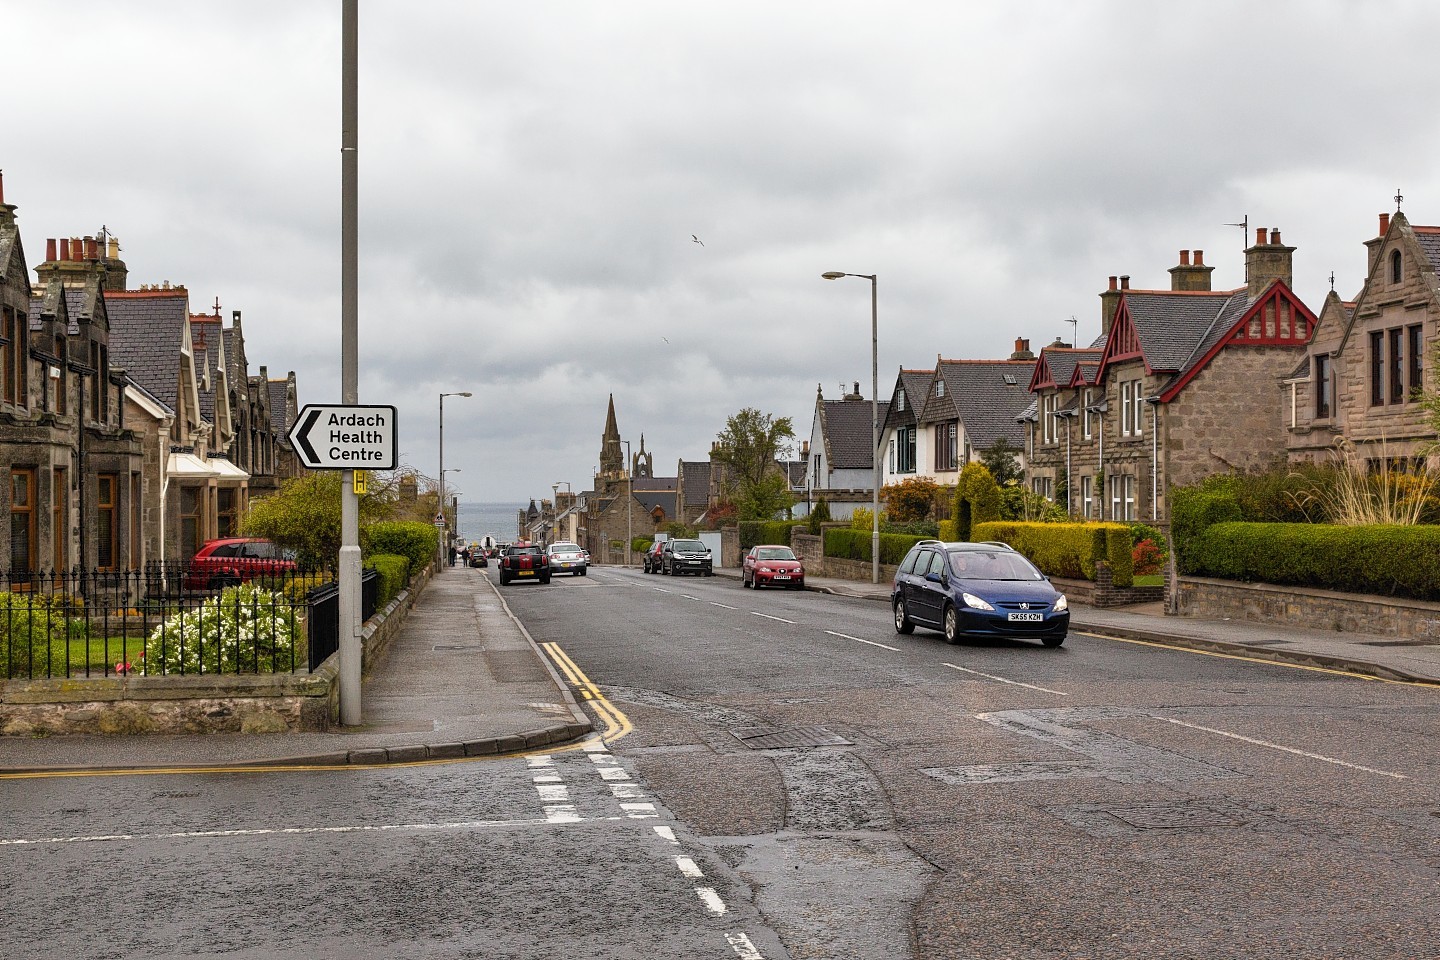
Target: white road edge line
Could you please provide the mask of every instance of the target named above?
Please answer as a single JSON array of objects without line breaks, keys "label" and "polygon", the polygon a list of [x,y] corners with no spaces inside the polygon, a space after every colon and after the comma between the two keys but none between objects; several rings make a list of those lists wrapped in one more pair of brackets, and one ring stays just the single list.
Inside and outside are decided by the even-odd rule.
[{"label": "white road edge line", "polygon": [[681,594],[682,598],[694,601],[701,602],[702,598],[697,597],[689,595],[682,595]]},{"label": "white road edge line", "polygon": [[713,888],[705,887],[696,887],[695,892],[706,908],[716,915],[723,915],[727,913],[727,908],[718,894]]},{"label": "white road edge line", "polygon": [[736,610],[737,608],[721,603],[713,601],[706,601],[709,603],[716,606],[731,610]]},{"label": "white road edge line", "polygon": [[1251,744],[1269,748],[1307,758],[1334,764],[1348,768],[1397,779],[1408,780],[1408,776],[1351,763],[1337,759],[1280,745],[1270,742],[1182,721],[1174,718],[1160,717],[1161,720],[1188,728],[1239,740]]},{"label": "white road edge line", "polygon": [[996,681],[1062,696],[1069,696],[1065,692],[1012,680],[984,673],[945,662],[943,666],[953,669]]},{"label": "white road edge line", "polygon": [[751,614],[760,617],[788,624],[793,624],[796,622],[791,620],[752,611]]},{"label": "white road edge line", "polygon": [[826,630],[825,633],[829,635],[870,645],[883,648],[892,651],[899,652],[899,648],[891,646],[881,643],[847,635],[833,631]]}]

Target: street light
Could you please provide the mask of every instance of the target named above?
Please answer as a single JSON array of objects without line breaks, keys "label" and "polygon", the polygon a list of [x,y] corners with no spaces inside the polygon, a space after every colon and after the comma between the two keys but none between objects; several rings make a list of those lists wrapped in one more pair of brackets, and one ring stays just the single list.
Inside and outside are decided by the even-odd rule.
[{"label": "street light", "polygon": [[444,399],[448,396],[472,397],[472,393],[467,391],[447,393],[443,392],[439,394],[439,440],[438,444],[439,460],[439,485],[437,511],[437,523],[443,534],[440,546],[440,560],[436,567],[443,567],[448,543],[444,542],[448,540],[448,523],[445,516],[445,486],[444,479],[445,473],[443,451],[443,419]]},{"label": "street light", "polygon": [[881,482],[881,459],[878,451],[879,439],[878,400],[878,308],[877,275],[856,274],[834,271],[822,273],[822,279],[833,280],[848,276],[870,280],[872,288],[872,458],[874,476],[872,482],[872,584],[880,584],[880,552],[879,493]]}]

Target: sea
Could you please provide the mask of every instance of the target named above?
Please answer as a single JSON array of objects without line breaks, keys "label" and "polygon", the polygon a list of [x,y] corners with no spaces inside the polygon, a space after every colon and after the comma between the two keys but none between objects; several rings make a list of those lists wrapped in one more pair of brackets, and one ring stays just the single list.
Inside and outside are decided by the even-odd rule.
[{"label": "sea", "polygon": [[528,508],[529,502],[507,503],[485,502],[463,502],[458,503],[458,523],[460,535],[467,541],[478,541],[486,535],[491,535],[501,542],[508,542],[517,539],[519,510]]}]

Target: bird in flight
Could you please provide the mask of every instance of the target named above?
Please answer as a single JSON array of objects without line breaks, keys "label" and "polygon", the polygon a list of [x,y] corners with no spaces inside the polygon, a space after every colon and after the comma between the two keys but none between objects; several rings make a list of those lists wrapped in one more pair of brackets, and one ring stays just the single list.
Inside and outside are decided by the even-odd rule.
[{"label": "bird in flight", "polygon": [[668,344],[670,342],[667,337],[662,336],[662,340]]},{"label": "bird in flight", "polygon": [[699,240],[698,236],[692,234],[692,239],[694,243],[700,244],[703,248],[704,244],[703,241]]}]

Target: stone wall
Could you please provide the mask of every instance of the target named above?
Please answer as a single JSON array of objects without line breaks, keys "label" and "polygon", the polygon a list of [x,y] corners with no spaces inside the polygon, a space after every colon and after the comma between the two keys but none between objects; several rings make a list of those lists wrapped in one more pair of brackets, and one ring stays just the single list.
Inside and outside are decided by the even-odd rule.
[{"label": "stone wall", "polygon": [[[338,652],[311,674],[293,674],[153,677],[112,677],[0,681],[0,736],[17,736],[170,734],[324,732],[339,721]],[[362,671],[368,674],[384,655],[432,573],[428,567],[401,594],[362,627]]]},{"label": "stone wall", "polygon": [[1194,577],[1180,577],[1175,599],[1178,615],[1211,619],[1225,618],[1265,623],[1286,624],[1346,632],[1389,636],[1440,643],[1440,604],[1397,598]]}]

